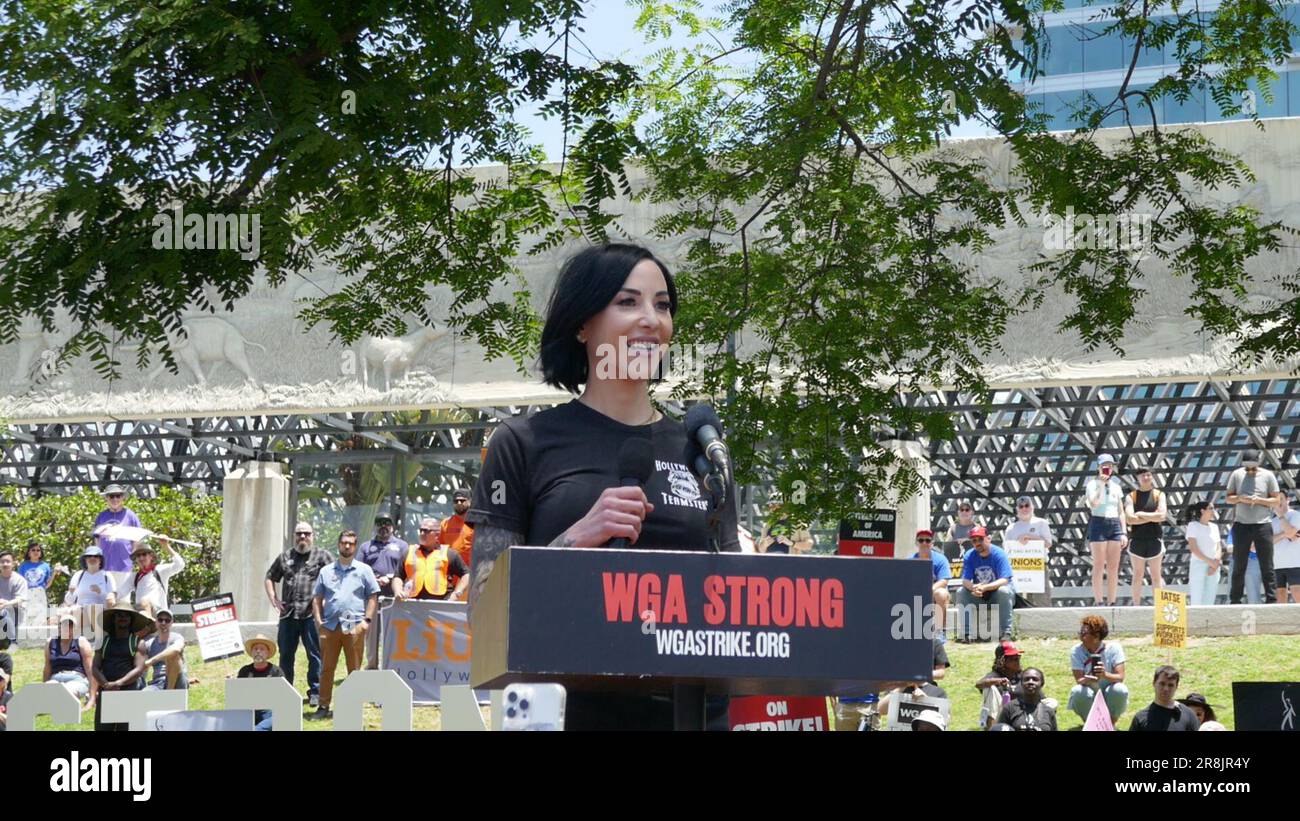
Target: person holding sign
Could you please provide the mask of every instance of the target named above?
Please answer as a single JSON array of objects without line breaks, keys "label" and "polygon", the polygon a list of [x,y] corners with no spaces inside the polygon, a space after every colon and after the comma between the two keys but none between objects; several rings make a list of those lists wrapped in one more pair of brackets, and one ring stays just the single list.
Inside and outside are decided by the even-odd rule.
[{"label": "person holding sign", "polygon": [[1174,699],[1180,679],[1180,672],[1172,666],[1165,665],[1156,669],[1153,679],[1155,699],[1149,706],[1137,712],[1131,722],[1129,731],[1198,731],[1200,724],[1195,713],[1186,705]]},{"label": "person holding sign", "polygon": [[1186,539],[1191,556],[1189,562],[1189,605],[1214,605],[1217,596],[1221,564],[1220,535],[1218,526],[1214,523],[1218,513],[1209,501],[1202,500],[1192,503],[1187,509]]},{"label": "person holding sign", "polygon": [[[1122,504],[1123,491],[1119,481],[1115,478],[1116,462],[1114,456],[1102,453],[1098,460],[1098,474],[1088,480],[1085,486],[1085,500],[1090,513],[1087,536],[1092,555],[1092,583],[1094,600],[1110,607],[1115,603],[1118,592],[1118,578],[1122,552],[1128,541],[1125,513]],[[1103,597],[1103,580],[1107,594]]]},{"label": "person holding sign", "polygon": [[1108,635],[1109,629],[1105,618],[1091,614],[1082,619],[1079,635],[1080,641],[1071,654],[1071,668],[1077,683],[1070,692],[1068,707],[1086,721],[1098,692],[1103,695],[1112,724],[1126,710],[1129,696],[1128,687],[1124,684],[1126,659],[1121,645],[1117,642],[1108,644],[1104,641]]},{"label": "person holding sign", "polygon": [[1000,547],[991,544],[984,527],[978,526],[971,530],[969,535],[974,547],[965,553],[962,574],[963,586],[958,592],[958,604],[961,610],[963,644],[972,641],[970,622],[971,613],[979,605],[995,604],[999,614],[999,640],[1009,640],[1011,635],[1014,594],[1012,583],[1012,568],[1008,556]]},{"label": "person holding sign", "polygon": [[[1032,498],[1024,494],[1016,500],[1016,521],[1004,530],[1004,546],[1011,541],[1026,546],[1042,547],[1044,569],[1047,556],[1054,542],[1054,536],[1049,522],[1044,518],[1035,516],[1035,507]],[[1025,597],[1033,606],[1051,607],[1051,582],[1044,570],[1044,589],[1042,593],[1025,593]]]},{"label": "person holding sign", "polygon": [[136,563],[138,570],[131,576],[127,588],[121,592],[122,599],[132,602],[137,608],[152,614],[160,612],[169,606],[168,595],[169,579],[184,569],[186,561],[166,537],[157,536],[158,541],[168,550],[172,558],[164,563],[159,563],[157,553],[144,540],[137,544],[132,553],[132,558]]},{"label": "person holding sign", "polygon": [[1164,522],[1167,516],[1166,498],[1162,492],[1155,488],[1151,469],[1145,466],[1136,469],[1139,487],[1125,497],[1125,517],[1130,527],[1129,555],[1132,568],[1132,603],[1136,606],[1142,606],[1144,577],[1149,569],[1153,593],[1163,586],[1161,566],[1164,549],[1162,539]]}]

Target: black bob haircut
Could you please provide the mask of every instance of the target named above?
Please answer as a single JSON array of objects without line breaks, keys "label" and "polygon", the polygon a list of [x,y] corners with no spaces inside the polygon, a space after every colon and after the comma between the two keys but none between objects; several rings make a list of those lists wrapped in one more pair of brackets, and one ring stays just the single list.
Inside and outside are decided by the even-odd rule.
[{"label": "black bob haircut", "polygon": [[1189,504],[1185,510],[1185,521],[1188,523],[1197,522],[1205,509],[1211,506],[1210,500],[1199,500]]},{"label": "black bob haircut", "polygon": [[540,361],[543,379],[546,384],[575,393],[588,381],[588,360],[586,346],[576,339],[582,325],[609,306],[622,287],[633,268],[643,260],[652,260],[658,265],[665,278],[670,302],[670,313],[676,315],[678,298],[674,280],[664,263],[644,247],[628,244],[606,244],[585,249],[569,259],[561,271],[553,289],[541,338]]}]

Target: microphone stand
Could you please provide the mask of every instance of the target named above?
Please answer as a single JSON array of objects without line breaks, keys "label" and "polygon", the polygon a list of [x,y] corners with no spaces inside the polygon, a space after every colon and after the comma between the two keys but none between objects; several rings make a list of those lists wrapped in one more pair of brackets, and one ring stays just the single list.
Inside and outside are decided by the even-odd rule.
[{"label": "microphone stand", "polygon": [[[707,715],[706,692],[704,686],[685,683],[674,683],[673,688],[673,726],[675,731],[704,731],[707,727]],[[722,514],[728,501],[726,493],[727,485],[726,477],[714,470],[705,477],[704,484],[709,496],[708,521],[710,553],[719,553],[722,533]]]}]

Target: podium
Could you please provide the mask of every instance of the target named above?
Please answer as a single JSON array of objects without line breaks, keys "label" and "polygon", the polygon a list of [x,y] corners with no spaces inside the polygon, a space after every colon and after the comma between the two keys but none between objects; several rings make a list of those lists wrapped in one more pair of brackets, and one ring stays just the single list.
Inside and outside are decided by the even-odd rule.
[{"label": "podium", "polygon": [[472,614],[471,686],[497,690],[513,683],[559,683],[574,691],[604,691],[650,694],[692,688],[711,694],[754,695],[860,695],[881,690],[886,683],[929,680],[933,659],[932,640],[922,630],[924,606],[930,605],[931,566],[922,560],[872,560],[835,556],[782,556],[684,551],[516,547],[507,550],[495,565]]}]

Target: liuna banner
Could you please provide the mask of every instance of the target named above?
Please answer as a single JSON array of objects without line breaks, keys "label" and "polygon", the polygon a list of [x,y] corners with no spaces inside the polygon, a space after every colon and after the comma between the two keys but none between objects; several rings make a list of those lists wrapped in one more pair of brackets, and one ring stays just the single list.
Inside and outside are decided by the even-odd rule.
[{"label": "liuna banner", "polygon": [[[471,640],[467,619],[467,605],[461,602],[422,600],[403,600],[381,609],[380,617],[383,645],[383,668],[394,670],[411,687],[416,704],[435,704],[441,702],[441,687],[445,685],[465,686],[470,683]],[[475,692],[480,701],[487,702],[487,692]]]}]

